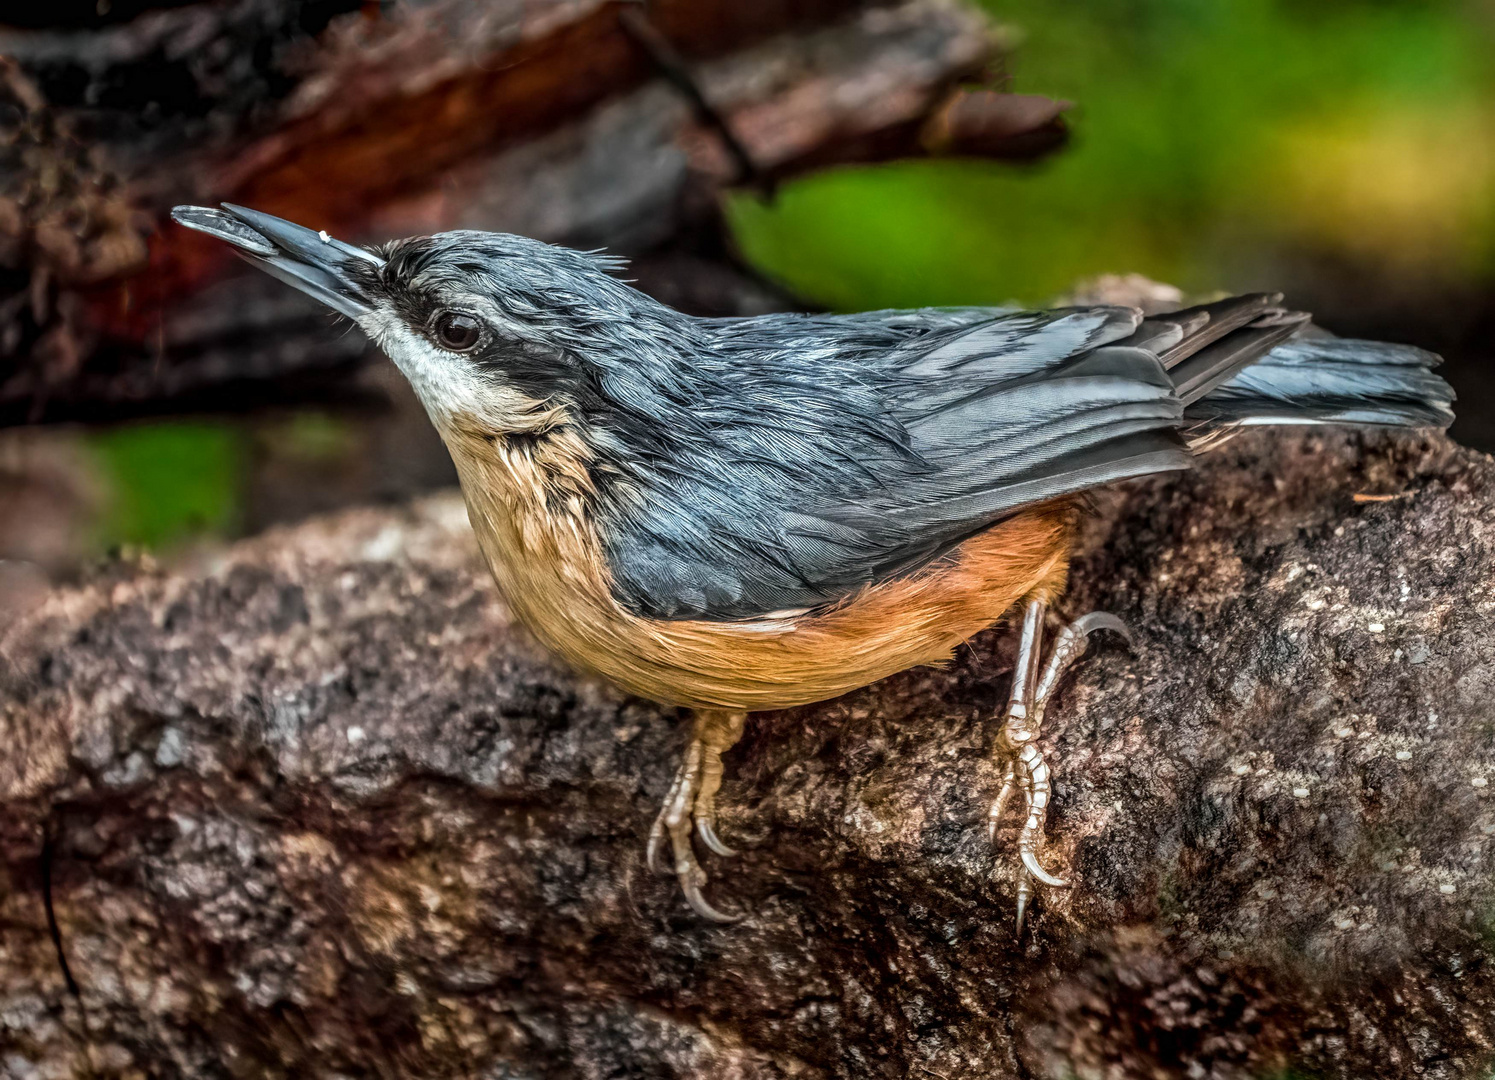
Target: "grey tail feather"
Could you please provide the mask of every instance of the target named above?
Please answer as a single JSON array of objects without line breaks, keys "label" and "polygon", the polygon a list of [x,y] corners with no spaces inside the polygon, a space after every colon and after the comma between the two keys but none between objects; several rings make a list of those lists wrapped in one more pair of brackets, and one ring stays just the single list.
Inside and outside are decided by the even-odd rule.
[{"label": "grey tail feather", "polygon": [[1247,294],[1146,319],[1126,344],[1136,344],[1155,352],[1169,373],[1179,399],[1189,406],[1294,335],[1309,318],[1308,314],[1289,311],[1281,306],[1282,294]]},{"label": "grey tail feather", "polygon": [[1333,337],[1313,326],[1292,338],[1188,406],[1184,419],[1207,424],[1333,424],[1444,428],[1453,421],[1454,390],[1432,370],[1441,361],[1435,354],[1410,346]]},{"label": "grey tail feather", "polygon": [[1185,408],[1185,421],[1206,425],[1275,424],[1355,424],[1445,428],[1452,420],[1453,389],[1431,370],[1441,362],[1437,355],[1409,346],[1338,338],[1310,324],[1308,315],[1282,308],[1282,294],[1249,294],[1145,319],[1126,344],[1139,345],[1159,355]]}]

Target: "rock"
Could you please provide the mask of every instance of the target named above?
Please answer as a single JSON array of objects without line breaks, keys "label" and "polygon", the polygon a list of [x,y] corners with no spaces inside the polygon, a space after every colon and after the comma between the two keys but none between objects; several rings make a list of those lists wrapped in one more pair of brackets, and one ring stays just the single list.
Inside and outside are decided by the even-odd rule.
[{"label": "rock", "polygon": [[[710,897],[749,912],[740,926],[707,926],[642,865],[643,836],[669,781],[683,731],[677,715],[568,674],[514,628],[478,560],[456,496],[341,514],[238,544],[214,568],[189,574],[125,565],[49,598],[0,637],[0,919],[0,1062],[6,1075],[125,1077],[1061,1077],[1476,1077],[1495,1053],[1495,644],[1495,463],[1437,436],[1305,432],[1245,433],[1183,475],[1098,494],[1066,611],[1114,610],[1138,631],[1137,653],[1100,639],[1052,707],[1044,740],[1059,769],[1045,863],[1070,870],[1075,889],[1041,893],[1027,938],[1014,941],[1010,827],[989,847],[984,816],[999,775],[989,756],[1013,647],[1007,632],[983,634],[946,670],[910,672],[826,705],[756,716],[727,762],[722,831],[744,854],[711,862]],[[70,994],[47,928],[45,884],[78,995]]]}]

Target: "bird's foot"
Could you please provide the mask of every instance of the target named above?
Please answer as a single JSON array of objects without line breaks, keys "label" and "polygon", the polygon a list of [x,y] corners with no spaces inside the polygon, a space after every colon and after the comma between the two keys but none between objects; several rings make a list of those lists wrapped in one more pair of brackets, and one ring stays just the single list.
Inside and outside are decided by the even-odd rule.
[{"label": "bird's foot", "polygon": [[1039,861],[1037,853],[1043,841],[1048,802],[1051,795],[1050,770],[1044,756],[1032,741],[1036,733],[1013,723],[1010,715],[999,741],[1003,752],[1010,755],[1008,771],[1002,788],[992,806],[988,829],[993,840],[1003,810],[1015,791],[1021,791],[1024,804],[1024,820],[1018,836],[1017,847],[1020,862],[1017,871],[1016,933],[1021,936],[1027,909],[1036,890],[1035,882],[1058,888],[1068,887],[1068,881],[1047,871]]},{"label": "bird's foot", "polygon": [[[710,851],[724,857],[736,854],[717,835],[715,803],[723,772],[721,754],[740,738],[745,722],[745,712],[696,711],[692,735],[679,769],[648,837],[647,864],[658,873],[674,873],[691,908],[703,917],[721,923],[737,922],[740,916],[725,914],[708,903],[702,891],[709,878],[697,859],[691,842],[692,830]],[[671,850],[673,866],[663,863],[662,856],[667,841]]]},{"label": "bird's foot", "polygon": [[1101,612],[1088,613],[1062,629],[1056,637],[1048,664],[1039,675],[1043,618],[1046,606],[1042,601],[1032,601],[1025,614],[1011,698],[997,748],[1007,762],[1002,786],[989,813],[989,835],[993,841],[1004,810],[1014,794],[1021,791],[1024,805],[1023,823],[1016,842],[1020,863],[1017,869],[1017,934],[1021,936],[1027,909],[1039,883],[1052,887],[1067,887],[1070,882],[1047,871],[1038,860],[1052,788],[1049,764],[1036,744],[1046,704],[1066,670],[1086,651],[1089,634],[1100,629],[1111,629],[1131,641],[1131,634],[1117,617]]}]

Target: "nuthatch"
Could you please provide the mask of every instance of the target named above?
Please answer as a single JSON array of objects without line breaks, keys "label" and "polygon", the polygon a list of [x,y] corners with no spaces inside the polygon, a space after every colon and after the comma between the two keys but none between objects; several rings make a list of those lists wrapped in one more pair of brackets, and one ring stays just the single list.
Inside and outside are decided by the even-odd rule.
[{"label": "nuthatch", "polygon": [[483,555],[514,613],[552,650],[634,694],[696,710],[692,741],[647,843],[652,867],[667,843],[685,899],[702,917],[728,919],[707,902],[691,836],[726,857],[714,822],[722,753],[740,737],[747,712],[827,700],[907,668],[946,661],[957,646],[1021,605],[1021,635],[1013,688],[997,743],[1006,778],[990,809],[991,832],[1012,795],[1026,807],[1018,837],[1018,930],[1035,885],[1066,885],[1040,863],[1051,771],[1036,743],[1049,696],[1094,629],[1126,630],[1113,616],[1092,612],[1059,631],[1046,663],[1040,658],[1045,610],[1063,589],[1083,489],[1191,465],[1191,450],[1242,424],[1448,425],[1452,389],[1431,371],[1438,358],[1415,348],[1331,337],[1280,306],[1280,295],[1248,295],[1154,317],[1121,305],[1030,311],[972,308],[711,319],[684,316],[615,277],[622,262],[505,234],[461,230],[362,249],[266,214],[227,204],[224,210],[178,206],[175,220],[228,242],[253,263],[355,321],[396,363],[414,387],[452,455]]}]

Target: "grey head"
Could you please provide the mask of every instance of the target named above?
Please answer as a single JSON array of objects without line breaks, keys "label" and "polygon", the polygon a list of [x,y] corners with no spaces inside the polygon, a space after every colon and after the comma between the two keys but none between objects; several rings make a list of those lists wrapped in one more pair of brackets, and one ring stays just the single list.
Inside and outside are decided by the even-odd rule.
[{"label": "grey head", "polygon": [[614,276],[623,262],[506,233],[456,231],[392,242],[370,251],[268,214],[225,203],[223,210],[181,205],[172,211],[175,221],[229,243],[247,260],[354,321],[402,369],[439,429],[460,418],[500,434],[529,432],[555,424],[559,412],[576,424],[624,411],[652,416],[668,410],[672,370],[693,336],[692,320],[636,291]]}]

